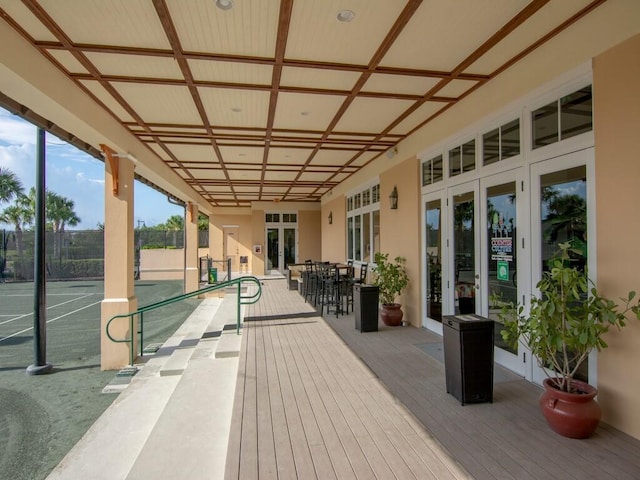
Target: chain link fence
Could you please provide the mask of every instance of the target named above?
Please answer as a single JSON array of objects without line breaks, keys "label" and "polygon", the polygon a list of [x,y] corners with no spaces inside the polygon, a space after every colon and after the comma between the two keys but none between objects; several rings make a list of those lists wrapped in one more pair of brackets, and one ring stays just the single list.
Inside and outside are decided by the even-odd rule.
[{"label": "chain link fence", "polygon": [[[104,230],[75,230],[74,231],[54,232],[48,230],[45,234],[45,257],[47,277],[51,279],[83,279],[87,278],[102,279],[104,275]],[[26,231],[16,231],[0,230],[0,281],[32,281],[34,277],[34,254],[35,232],[30,230]],[[134,241],[136,268],[139,268],[139,249],[184,249],[184,231],[136,230]],[[199,231],[199,247],[207,248],[208,244],[208,231]]]}]

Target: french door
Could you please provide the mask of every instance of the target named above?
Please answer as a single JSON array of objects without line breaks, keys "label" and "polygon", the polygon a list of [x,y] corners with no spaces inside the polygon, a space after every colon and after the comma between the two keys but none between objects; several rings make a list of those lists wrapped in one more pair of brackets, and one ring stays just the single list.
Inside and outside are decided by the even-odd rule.
[{"label": "french door", "polygon": [[[527,187],[522,168],[448,188],[446,197],[447,247],[446,269],[442,269],[444,314],[476,314],[495,320],[495,358],[498,363],[524,376],[530,359],[521,345],[512,348],[502,340],[502,325],[497,314],[501,302],[517,303],[523,299],[523,292],[528,291],[529,279],[527,275],[528,256],[525,252],[524,236],[529,232],[527,205],[525,194]],[[427,216],[431,205],[431,212],[437,205],[437,199],[425,204]]]},{"label": "french door", "polygon": [[267,261],[267,273],[274,271],[278,271],[284,274],[288,265],[296,263],[297,251],[297,227],[273,226],[266,229]]}]

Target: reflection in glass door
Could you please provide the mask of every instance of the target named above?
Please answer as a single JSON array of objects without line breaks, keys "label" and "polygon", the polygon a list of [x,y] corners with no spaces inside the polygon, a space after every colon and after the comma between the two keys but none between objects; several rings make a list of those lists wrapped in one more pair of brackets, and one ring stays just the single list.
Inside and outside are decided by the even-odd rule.
[{"label": "reflection in glass door", "polygon": [[455,189],[452,196],[453,214],[453,248],[454,302],[456,314],[463,314],[478,313],[479,301],[476,291],[479,286],[479,261],[476,251],[476,207],[477,183],[474,182],[473,190],[465,190]]},{"label": "reflection in glass door", "polygon": [[285,227],[283,230],[283,252],[281,252],[283,256],[284,260],[283,270],[287,269],[289,265],[296,263],[296,228],[289,228]]},{"label": "reflection in glass door", "polygon": [[487,267],[486,271],[484,295],[488,309],[488,317],[495,321],[494,332],[494,345],[496,349],[496,360],[501,364],[519,373],[524,373],[524,366],[518,355],[518,348],[506,344],[502,338],[503,323],[499,320],[498,313],[504,303],[515,305],[519,303],[518,290],[517,217],[517,196],[516,181],[486,186],[483,191],[485,200],[486,210],[483,215],[486,236],[483,242],[486,255]]},{"label": "reflection in glass door", "polygon": [[[581,270],[587,268],[588,257],[587,238],[587,179],[585,166],[579,166],[574,168],[546,174],[540,176],[541,250],[541,256],[542,272],[549,270],[550,260],[559,249],[558,244],[566,242],[570,243],[574,252],[571,252],[572,264]],[[575,373],[574,378],[589,383],[589,359],[586,360]]]},{"label": "reflection in glass door", "polygon": [[273,270],[280,270],[280,263],[279,261],[280,257],[279,253],[280,247],[280,228],[267,228],[267,273]]},{"label": "reflection in glass door", "polygon": [[441,222],[442,218],[441,201],[438,197],[438,199],[426,202],[425,207],[426,271],[426,307],[427,317],[440,322],[442,321],[442,234]]}]

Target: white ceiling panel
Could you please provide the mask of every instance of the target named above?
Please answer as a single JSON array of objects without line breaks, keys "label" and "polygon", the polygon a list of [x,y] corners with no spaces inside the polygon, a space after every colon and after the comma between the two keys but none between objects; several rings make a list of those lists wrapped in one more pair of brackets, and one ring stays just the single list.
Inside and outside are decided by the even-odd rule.
[{"label": "white ceiling panel", "polygon": [[262,128],[266,127],[269,99],[269,92],[225,89],[221,88],[204,88],[198,88],[210,125],[222,125],[238,127],[255,127]]},{"label": "white ceiling panel", "polygon": [[198,124],[201,120],[188,89],[184,87],[164,85],[151,85],[115,82],[114,87],[137,112],[142,119],[146,122]]},{"label": "white ceiling panel", "polygon": [[278,104],[275,116],[274,127],[282,129],[325,130],[333,118],[346,97],[326,95],[280,93],[278,97]]},{"label": "white ceiling panel", "polygon": [[231,10],[221,10],[215,6],[215,0],[189,0],[190,8],[184,8],[185,4],[184,0],[168,0],[167,4],[175,27],[180,36],[182,48],[186,51],[197,52],[221,52],[234,55],[248,55],[262,57],[268,57],[274,54],[279,12],[279,1],[250,0],[236,1]]},{"label": "white ceiling panel", "polygon": [[382,62],[383,66],[427,69],[442,71],[451,71],[478,48],[523,8],[528,4],[530,0],[491,0],[490,7],[486,1],[470,0],[457,0],[444,2],[432,1],[422,3],[414,16],[385,56]]},{"label": "white ceiling panel", "polygon": [[363,132],[382,131],[399,115],[411,106],[414,102],[406,100],[400,100],[376,98],[356,98],[336,126],[336,130],[345,131]]},{"label": "white ceiling panel", "polygon": [[40,4],[47,10],[52,18],[65,32],[72,42],[82,44],[130,46],[145,48],[170,49],[170,45],[168,41],[152,2],[124,0],[66,0],[39,0]]}]

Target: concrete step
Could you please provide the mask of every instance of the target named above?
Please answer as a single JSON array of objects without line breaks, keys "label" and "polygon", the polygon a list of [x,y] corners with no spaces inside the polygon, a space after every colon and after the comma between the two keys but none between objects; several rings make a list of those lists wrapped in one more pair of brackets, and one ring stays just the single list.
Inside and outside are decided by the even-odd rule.
[{"label": "concrete step", "polygon": [[[129,473],[127,480],[145,480],[151,478],[192,479],[223,479],[239,359],[237,353],[232,356],[218,357],[216,352],[221,346],[227,349],[227,337],[241,338],[235,331],[236,304],[235,295],[226,295],[196,346],[176,387]],[[233,330],[225,329],[228,324],[233,324]]]},{"label": "concrete step", "polygon": [[196,346],[207,330],[209,326],[223,302],[223,298],[212,298],[206,302],[202,302],[185,323],[181,326],[167,343],[159,349],[156,355],[169,355],[169,357],[159,372],[160,376],[181,375],[187,366]]},{"label": "concrete step", "polygon": [[138,372],[113,403],[51,473],[47,480],[73,480],[83,478],[98,480],[166,478],[176,479],[187,478],[193,480],[223,478],[239,357],[215,358],[215,352],[227,324],[236,324],[236,295],[227,295],[223,298],[206,298],[187,320],[163,346],[141,366]]}]

